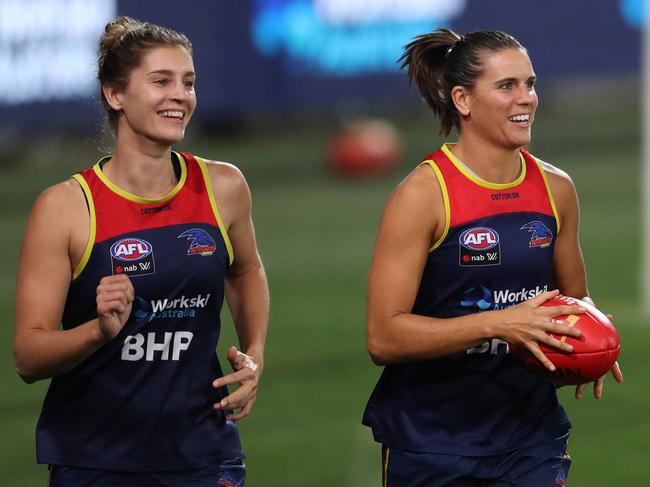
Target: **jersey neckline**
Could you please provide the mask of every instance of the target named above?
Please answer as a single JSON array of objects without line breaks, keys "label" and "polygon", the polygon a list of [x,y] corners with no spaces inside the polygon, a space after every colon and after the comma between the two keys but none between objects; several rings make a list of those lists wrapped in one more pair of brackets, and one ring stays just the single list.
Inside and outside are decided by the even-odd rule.
[{"label": "jersey neckline", "polygon": [[482,187],[495,190],[501,190],[514,188],[522,183],[526,176],[526,163],[523,155],[520,150],[519,152],[521,167],[519,176],[513,181],[509,183],[495,183],[482,179],[472,171],[451,152],[451,149],[456,143],[444,143],[441,150],[460,172],[466,177],[474,183]]},{"label": "jersey neckline", "polygon": [[169,193],[162,197],[157,199],[149,199],[127,192],[116,185],[106,177],[101,168],[101,164],[110,159],[110,156],[104,157],[93,166],[93,171],[102,182],[113,192],[119,196],[133,202],[143,204],[158,204],[163,203],[173,198],[183,187],[187,178],[187,166],[184,157],[179,153],[172,151],[172,155],[176,158],[180,165],[181,174],[175,187],[171,189]]}]

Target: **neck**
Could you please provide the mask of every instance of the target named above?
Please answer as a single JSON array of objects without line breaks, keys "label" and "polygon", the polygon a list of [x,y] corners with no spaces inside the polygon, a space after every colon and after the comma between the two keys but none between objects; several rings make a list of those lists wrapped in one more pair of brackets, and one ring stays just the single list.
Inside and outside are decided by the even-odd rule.
[{"label": "neck", "polygon": [[137,143],[118,136],[115,150],[111,158],[103,167],[104,174],[118,187],[132,194],[148,199],[160,199],[169,193],[177,183],[177,181],[171,161],[171,147],[152,143]]},{"label": "neck", "polygon": [[499,184],[506,184],[514,181],[519,177],[521,169],[520,154],[519,148],[506,148],[487,143],[477,140],[471,140],[474,138],[461,135],[457,144],[451,148],[452,153],[479,177],[486,181]]}]

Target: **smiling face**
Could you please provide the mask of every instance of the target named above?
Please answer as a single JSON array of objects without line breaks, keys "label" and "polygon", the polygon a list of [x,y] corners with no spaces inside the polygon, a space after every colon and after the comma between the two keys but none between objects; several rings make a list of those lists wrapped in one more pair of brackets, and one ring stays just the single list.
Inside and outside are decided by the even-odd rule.
[{"label": "smiling face", "polygon": [[531,128],[538,102],[535,86],[535,75],[528,55],[522,49],[506,49],[496,52],[483,53],[481,57],[482,73],[477,79],[473,88],[455,87],[454,101],[461,116],[461,136],[466,135],[481,139],[485,142],[507,149],[516,149],[529,143],[531,138]]},{"label": "smiling face", "polygon": [[136,137],[162,145],[170,146],[182,140],[187,126],[196,106],[195,75],[192,57],[185,48],[178,46],[163,46],[150,49],[143,56],[139,65],[130,72],[126,88],[122,91],[106,86],[102,89],[110,106],[119,112],[117,128],[117,139]]}]

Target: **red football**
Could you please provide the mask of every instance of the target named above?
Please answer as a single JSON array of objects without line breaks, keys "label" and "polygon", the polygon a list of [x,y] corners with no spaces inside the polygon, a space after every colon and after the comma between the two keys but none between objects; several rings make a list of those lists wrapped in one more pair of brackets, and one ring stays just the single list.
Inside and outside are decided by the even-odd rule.
[{"label": "red football", "polygon": [[559,315],[553,319],[581,329],[583,335],[578,338],[552,334],[552,336],[573,346],[573,352],[565,352],[540,343],[540,348],[556,367],[556,371],[552,372],[545,367],[529,351],[511,347],[511,353],[523,362],[525,366],[546,380],[559,385],[580,384],[594,381],[609,371],[618,357],[620,350],[620,339],[617,331],[607,316],[593,306],[586,302],[578,299],[564,296],[560,296],[544,302],[543,306],[575,305],[585,308],[586,312],[575,315]]},{"label": "red football", "polygon": [[397,131],[392,124],[384,120],[375,119],[359,121],[351,124],[332,137],[328,144],[328,163],[337,173],[344,176],[360,178],[377,175],[392,168],[399,162],[400,152],[400,139]]}]

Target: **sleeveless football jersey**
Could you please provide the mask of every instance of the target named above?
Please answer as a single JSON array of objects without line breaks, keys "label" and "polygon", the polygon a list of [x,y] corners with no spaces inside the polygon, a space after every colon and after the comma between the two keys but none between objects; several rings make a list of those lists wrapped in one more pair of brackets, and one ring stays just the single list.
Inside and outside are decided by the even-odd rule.
[{"label": "sleeveless football jersey", "polygon": [[175,167],[180,169],[178,183],[169,194],[159,200],[148,200],[123,191],[106,178],[101,169],[103,161],[73,176],[83,189],[90,215],[90,237],[82,259],[73,275],[63,313],[62,328],[69,329],[96,318],[96,287],[102,277],[121,273],[129,275],[135,290],[135,299],[130,317],[119,334],[72,370],[52,379],[37,427],[37,459],[41,463],[124,471],[159,471],[187,469],[210,465],[221,460],[242,458],[237,427],[226,419],[224,412],[213,410],[212,405],[227,395],[226,387],[215,390],[210,383],[223,374],[215,351],[220,331],[220,313],[224,296],[224,278],[233,258],[232,249],[217,208],[205,162],[189,154],[173,154]]},{"label": "sleeveless football jersey", "polygon": [[[493,184],[480,179],[458,160],[446,145],[423,161],[433,168],[443,194],[446,222],[444,233],[430,250],[412,312],[419,315],[447,318],[512,306],[544,291],[554,289],[553,272],[553,250],[560,221],[541,164],[532,156],[522,149],[520,175],[513,183]],[[507,343],[493,338],[478,347],[438,359],[389,365],[385,367],[365,411],[363,422],[372,428],[375,439],[386,446],[407,450],[473,456],[491,455],[567,435],[570,422],[557,399],[554,386],[539,379],[510,356]]]}]

